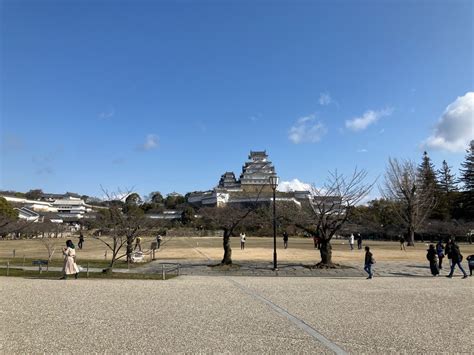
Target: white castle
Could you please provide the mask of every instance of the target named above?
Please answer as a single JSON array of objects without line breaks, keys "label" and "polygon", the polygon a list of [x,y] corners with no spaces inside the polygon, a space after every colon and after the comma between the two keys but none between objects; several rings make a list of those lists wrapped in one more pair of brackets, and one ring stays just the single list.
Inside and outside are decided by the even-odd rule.
[{"label": "white castle", "polygon": [[[201,206],[215,206],[220,207],[229,204],[246,204],[255,202],[262,203],[270,203],[272,196],[271,194],[272,190],[269,181],[270,177],[276,176],[275,169],[271,161],[269,161],[266,151],[250,151],[247,162],[242,167],[242,172],[237,180],[233,172],[225,172],[221,177],[216,187],[211,190],[194,192],[190,193],[187,198],[188,203],[198,207]],[[278,192],[277,201],[287,201],[292,202],[300,206],[302,200],[307,200],[310,196],[309,191],[297,191],[293,192]]]}]

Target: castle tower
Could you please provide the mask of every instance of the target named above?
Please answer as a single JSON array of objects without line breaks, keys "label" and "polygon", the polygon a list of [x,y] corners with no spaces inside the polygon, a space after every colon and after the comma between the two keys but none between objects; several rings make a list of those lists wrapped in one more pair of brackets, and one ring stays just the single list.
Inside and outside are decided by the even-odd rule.
[{"label": "castle tower", "polygon": [[[240,182],[242,190],[246,192],[257,192],[261,190],[267,192],[271,190],[269,183],[269,178],[272,176],[276,176],[275,168],[269,160],[266,151],[250,151],[248,158],[249,159],[242,168],[242,173],[240,176]],[[262,190],[262,185],[264,186]]]},{"label": "castle tower", "polygon": [[240,184],[236,180],[235,176],[233,172],[225,172],[221,177],[218,186],[218,188],[231,189],[240,188]]}]

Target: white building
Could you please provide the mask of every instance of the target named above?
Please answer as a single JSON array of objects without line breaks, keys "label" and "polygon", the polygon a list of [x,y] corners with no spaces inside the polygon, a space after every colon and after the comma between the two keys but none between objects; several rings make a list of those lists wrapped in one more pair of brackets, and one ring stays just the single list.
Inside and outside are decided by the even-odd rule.
[{"label": "white building", "polygon": [[87,205],[82,199],[73,197],[68,197],[70,198],[59,199],[52,202],[53,207],[56,211],[60,217],[68,217],[83,218],[84,214],[92,211],[91,206]]},{"label": "white building", "polygon": [[14,209],[18,211],[18,215],[19,219],[25,220],[28,222],[36,222],[40,221],[40,215],[36,212],[25,207],[21,207],[23,208],[16,208]]},{"label": "white building", "polygon": [[81,198],[70,196],[52,201],[45,201],[29,200],[25,198],[10,196],[2,196],[9,202],[17,205],[21,205],[22,207],[35,212],[44,213],[57,213],[59,217],[63,218],[66,217],[82,219],[86,213],[92,212],[92,207],[84,202]]}]

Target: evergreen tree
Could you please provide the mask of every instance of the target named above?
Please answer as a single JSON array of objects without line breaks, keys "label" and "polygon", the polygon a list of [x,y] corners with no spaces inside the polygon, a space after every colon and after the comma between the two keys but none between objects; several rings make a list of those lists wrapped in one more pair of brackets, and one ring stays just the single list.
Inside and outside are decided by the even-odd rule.
[{"label": "evergreen tree", "polygon": [[471,140],[470,145],[466,152],[467,152],[465,159],[465,161],[461,164],[462,168],[460,170],[461,176],[460,181],[463,185],[464,190],[469,192],[474,193],[474,140]]},{"label": "evergreen tree", "polygon": [[438,181],[438,185],[441,191],[446,194],[449,194],[450,192],[457,191],[456,180],[455,175],[451,173],[451,167],[447,164],[446,160],[443,160],[441,170],[440,168],[437,172]]},{"label": "evergreen tree", "polygon": [[435,170],[434,164],[431,162],[431,158],[429,157],[427,152],[425,151],[422,158],[422,163],[418,167],[418,176],[419,186],[424,193],[430,193],[434,195],[438,187]]},{"label": "evergreen tree", "polygon": [[467,150],[465,161],[461,164],[460,175],[460,181],[463,186],[462,199],[462,211],[461,215],[463,219],[470,220],[474,220],[474,140],[471,139],[470,146]]},{"label": "evergreen tree", "polygon": [[426,150],[423,155],[421,164],[418,166],[417,177],[418,193],[422,194],[424,199],[428,201],[432,201],[434,205],[433,211],[429,216],[429,218],[444,218],[437,210],[437,206],[440,200],[439,187],[437,182],[435,168]]},{"label": "evergreen tree", "polygon": [[455,176],[451,172],[451,168],[444,159],[441,168],[437,171],[438,185],[439,189],[437,194],[438,199],[438,203],[436,207],[433,212],[432,217],[443,220],[448,220],[452,218],[454,213],[455,206],[455,202],[458,196]]},{"label": "evergreen tree", "polygon": [[13,205],[7,201],[4,197],[0,197],[0,225],[2,224],[3,220],[16,220],[18,217],[18,211],[14,209]]}]

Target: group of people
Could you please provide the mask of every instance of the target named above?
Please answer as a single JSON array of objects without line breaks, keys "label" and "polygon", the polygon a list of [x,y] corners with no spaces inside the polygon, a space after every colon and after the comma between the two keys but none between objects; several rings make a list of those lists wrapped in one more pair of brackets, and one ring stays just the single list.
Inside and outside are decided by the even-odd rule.
[{"label": "group of people", "polygon": [[355,237],[353,233],[351,233],[351,234],[349,237],[349,241],[350,249],[353,250],[354,250],[354,244],[356,239],[357,241],[357,247],[359,250],[362,249],[362,237],[360,233],[357,233],[357,234]]},{"label": "group of people", "polygon": [[[444,247],[441,240],[435,245],[430,243],[426,256],[430,264],[430,269],[433,276],[438,276],[442,267],[444,257],[447,257],[450,262],[450,271],[447,277],[452,279],[456,265],[460,269],[463,274],[463,278],[467,278],[468,276],[462,265],[463,257],[459,247],[452,238],[449,238],[445,246]],[[470,273],[472,277],[472,271],[474,267],[474,254],[467,257]]]},{"label": "group of people", "polygon": [[[426,256],[430,264],[430,269],[433,276],[438,276],[442,267],[444,257],[447,257],[450,262],[450,273],[445,277],[452,278],[456,267],[457,266],[463,274],[463,279],[467,278],[468,276],[462,265],[463,257],[458,246],[451,237],[444,246],[441,240],[435,245],[430,243]],[[375,263],[375,260],[369,246],[365,246],[365,252],[364,269],[368,275],[367,279],[373,279],[373,272],[372,268]],[[467,259],[470,272],[470,276],[472,276],[472,272],[474,268],[474,255],[470,255],[465,259]]]},{"label": "group of people", "polygon": [[[142,243],[141,245],[142,238],[140,237],[136,237],[135,241],[135,245],[133,250],[136,251],[138,248],[138,251],[142,251]],[[160,249],[160,248],[163,238],[161,234],[158,234],[156,237],[156,249]]]},{"label": "group of people", "polygon": [[[443,260],[446,256],[450,262],[450,271],[447,277],[452,279],[456,266],[457,266],[463,274],[463,278],[467,278],[468,276],[462,265],[463,258],[459,246],[450,237],[444,246],[441,239],[436,245],[430,243],[426,256],[429,262],[431,272],[433,276],[438,276],[443,266]],[[79,273],[79,269],[76,263],[76,252],[74,244],[71,240],[66,240],[66,246],[63,250],[64,259],[63,272],[61,279],[67,279],[67,277],[73,275],[77,280]],[[368,275],[367,279],[373,279],[373,272],[372,268],[375,263],[375,260],[369,246],[365,246],[365,250],[364,269]],[[352,233],[349,238],[350,249],[353,250],[355,240],[357,240],[357,245],[358,249],[362,249],[362,238],[359,232],[356,237]],[[474,255],[469,255],[467,259],[471,277],[474,267]],[[240,240],[241,250],[245,250],[246,235],[243,231],[240,235]],[[283,234],[283,242],[285,250],[288,246],[288,242],[289,236],[286,230]],[[137,236],[134,250],[141,250],[141,238]],[[82,249],[84,241],[84,236],[80,233],[78,247]],[[156,238],[157,247],[159,250],[162,240],[162,236],[158,234]],[[403,237],[400,237],[401,250],[405,249],[405,241]],[[315,249],[320,242],[319,238],[315,237]]]},{"label": "group of people", "polygon": [[[246,235],[243,231],[241,234],[240,232],[240,244],[241,250],[244,250],[245,248],[246,239]],[[284,249],[287,249],[288,247],[289,234],[285,231],[283,234],[283,241]]]}]

